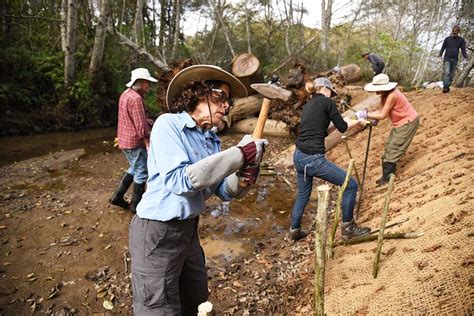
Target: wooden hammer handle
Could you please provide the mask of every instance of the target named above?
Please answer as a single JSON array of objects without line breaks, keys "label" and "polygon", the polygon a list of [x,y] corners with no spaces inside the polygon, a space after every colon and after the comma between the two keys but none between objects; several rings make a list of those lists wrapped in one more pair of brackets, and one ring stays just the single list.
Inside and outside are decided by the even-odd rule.
[{"label": "wooden hammer handle", "polygon": [[253,139],[258,139],[262,138],[265,125],[269,112],[270,107],[272,100],[264,97],[261,108],[255,128],[253,133],[252,136]]}]

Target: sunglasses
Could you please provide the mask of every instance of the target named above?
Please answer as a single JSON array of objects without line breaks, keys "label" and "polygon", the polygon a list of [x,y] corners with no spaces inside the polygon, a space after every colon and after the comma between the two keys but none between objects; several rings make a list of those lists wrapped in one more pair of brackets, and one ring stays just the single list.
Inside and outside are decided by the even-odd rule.
[{"label": "sunglasses", "polygon": [[233,99],[229,96],[226,93],[226,92],[221,89],[212,88],[210,92],[210,98],[213,103],[217,103],[219,102],[223,104],[224,103],[227,101],[230,109],[233,105]]}]

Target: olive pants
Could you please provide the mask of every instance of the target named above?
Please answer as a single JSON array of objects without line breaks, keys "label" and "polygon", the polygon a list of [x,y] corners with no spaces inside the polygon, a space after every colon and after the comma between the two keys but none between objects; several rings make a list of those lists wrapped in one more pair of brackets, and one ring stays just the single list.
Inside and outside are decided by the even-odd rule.
[{"label": "olive pants", "polygon": [[206,301],[208,296],[207,272],[205,266],[205,259],[198,235],[198,218],[183,220],[175,220],[164,222],[142,219],[135,214],[129,228],[129,246],[131,258],[133,309],[134,315],[196,315],[198,305]]},{"label": "olive pants", "polygon": [[382,161],[385,162],[395,163],[404,155],[412,141],[415,135],[419,125],[419,118],[417,117],[414,121],[393,129],[391,131],[389,136],[387,140],[386,140],[384,153],[382,157]]}]

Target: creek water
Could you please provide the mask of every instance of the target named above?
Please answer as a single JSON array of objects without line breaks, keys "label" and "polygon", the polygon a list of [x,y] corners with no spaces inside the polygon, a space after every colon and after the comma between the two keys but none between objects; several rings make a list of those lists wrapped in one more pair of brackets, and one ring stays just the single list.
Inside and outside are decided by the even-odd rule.
[{"label": "creek water", "polygon": [[11,164],[20,161],[52,153],[63,150],[70,150],[80,148],[85,148],[88,154],[103,152],[107,146],[101,146],[102,142],[113,142],[116,132],[116,128],[101,128],[99,129],[93,129],[75,132],[63,132],[44,134],[25,136],[0,137],[0,166]]},{"label": "creek water", "polygon": [[[261,176],[258,181],[258,185],[251,189],[245,198],[228,202],[223,202],[216,198],[207,201],[208,209],[202,217],[201,226],[202,245],[209,263],[219,267],[236,257],[250,254],[258,244],[277,234],[284,232],[289,225],[289,218],[294,197],[294,192],[286,183],[277,177],[267,177]],[[87,156],[108,152],[119,152],[111,146],[116,134],[115,128],[104,128],[75,132],[55,133],[40,135],[9,137],[0,138],[0,167],[16,162],[60,151],[81,148],[85,149]],[[236,144],[242,135],[221,135],[222,144]]]}]

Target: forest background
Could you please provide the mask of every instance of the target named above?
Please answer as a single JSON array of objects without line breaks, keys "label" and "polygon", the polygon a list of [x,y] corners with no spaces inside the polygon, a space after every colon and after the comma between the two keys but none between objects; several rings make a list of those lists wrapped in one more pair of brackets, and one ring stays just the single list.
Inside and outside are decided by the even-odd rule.
[{"label": "forest background", "polygon": [[[291,0],[228,1],[224,0],[28,0],[8,0],[0,2],[0,126],[0,135],[31,134],[50,131],[71,130],[113,125],[116,121],[118,99],[129,79],[131,69],[145,66],[158,78],[187,58],[194,63],[215,64],[229,70],[233,58],[240,53],[251,53],[260,60],[262,70],[266,77],[277,74],[284,78],[288,70],[296,64],[304,65],[307,72],[318,72],[351,63],[362,65],[364,81],[371,80],[370,65],[360,56],[364,52],[373,52],[382,56],[391,79],[407,87],[420,86],[423,82],[441,80],[442,63],[438,56],[441,43],[455,24],[461,25],[461,34],[467,42],[469,59],[460,72],[456,84],[464,85],[469,83],[473,63],[472,52],[474,11],[472,0],[376,0],[364,1],[322,0],[319,10],[320,28],[311,28],[303,24],[309,1]],[[146,96],[146,104],[149,110],[159,113],[163,105],[154,91]],[[203,25],[192,35],[184,35],[190,23],[196,23],[196,16]]]}]

